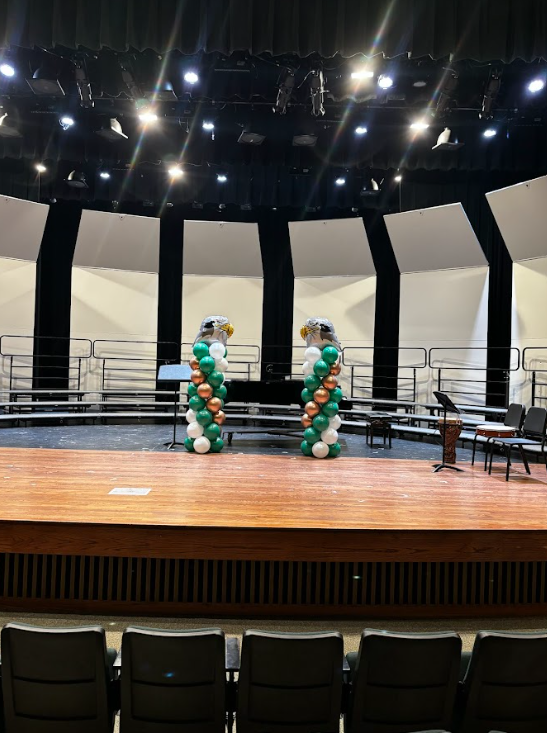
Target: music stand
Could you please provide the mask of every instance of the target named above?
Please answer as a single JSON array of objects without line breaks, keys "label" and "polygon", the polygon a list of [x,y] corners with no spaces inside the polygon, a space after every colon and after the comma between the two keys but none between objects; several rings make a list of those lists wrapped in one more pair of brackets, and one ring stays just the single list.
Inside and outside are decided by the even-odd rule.
[{"label": "music stand", "polygon": [[178,393],[176,386],[174,390],[174,407],[173,430],[173,440],[164,444],[170,450],[177,445],[183,446],[184,444],[176,440],[176,434],[178,411],[178,397],[180,393],[180,386],[181,382],[190,381],[192,371],[191,366],[179,364],[168,364],[160,366],[157,378],[157,381],[174,382],[178,382]]},{"label": "music stand", "polygon": [[442,433],[443,440],[442,445],[443,449],[442,462],[433,466],[435,473],[445,468],[460,472],[464,470],[456,466],[445,462],[446,450],[446,420],[447,412],[453,412],[451,413],[461,414],[461,412],[448,396],[444,393],[435,391],[433,393],[439,403],[443,408],[444,431]]}]

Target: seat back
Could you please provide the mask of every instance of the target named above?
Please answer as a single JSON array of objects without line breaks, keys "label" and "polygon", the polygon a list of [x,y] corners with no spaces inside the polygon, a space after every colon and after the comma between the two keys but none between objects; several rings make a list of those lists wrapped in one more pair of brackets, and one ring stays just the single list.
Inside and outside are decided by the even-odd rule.
[{"label": "seat back", "polygon": [[519,430],[522,426],[525,414],[525,408],[523,405],[516,403],[511,403],[508,408],[505,416],[504,423],[505,426],[512,427]]},{"label": "seat back", "polygon": [[434,728],[450,729],[456,695],[461,654],[461,638],[454,632],[413,634],[394,633],[367,629],[362,633],[356,667],[352,677],[352,686],[348,719],[348,733],[404,733]]},{"label": "seat back", "polygon": [[307,634],[271,633],[249,630],[243,634],[236,721],[238,733],[327,733],[338,733],[340,721],[343,674],[343,638],[338,632],[311,633]]},{"label": "seat back", "polygon": [[11,622],[3,628],[1,634],[2,658],[2,684],[6,733],[106,733],[113,730],[113,716],[108,703],[109,697],[105,634],[104,629],[95,626],[65,629],[44,629]]},{"label": "seat back", "polygon": [[526,416],[522,428],[524,435],[531,438],[542,438],[545,434],[547,423],[547,409],[540,407],[530,407]]},{"label": "seat back", "polygon": [[463,724],[461,729],[468,733],[488,733],[493,730],[507,731],[511,733],[536,733],[547,730],[547,633],[528,633],[480,632],[476,638],[469,666],[463,682]]},{"label": "seat back", "polygon": [[170,631],[130,627],[124,633],[122,639],[121,710],[121,733],[160,733],[164,731],[172,731],[194,733],[223,733],[225,725],[226,674],[225,669],[225,635],[219,628],[190,631]]}]

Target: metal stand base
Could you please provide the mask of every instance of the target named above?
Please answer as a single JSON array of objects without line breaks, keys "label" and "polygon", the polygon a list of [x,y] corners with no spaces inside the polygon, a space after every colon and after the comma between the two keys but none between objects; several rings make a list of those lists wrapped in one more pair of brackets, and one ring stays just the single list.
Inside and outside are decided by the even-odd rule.
[{"label": "metal stand base", "polygon": [[164,447],[165,445],[167,448],[167,450],[171,450],[175,447],[173,446],[184,446],[184,443],[183,443],[176,441],[172,441],[170,442],[164,443]]},{"label": "metal stand base", "polygon": [[445,468],[459,472],[463,472],[463,469],[457,467],[453,465],[444,463],[439,463],[441,464],[434,464],[433,467],[433,472],[437,472]]}]

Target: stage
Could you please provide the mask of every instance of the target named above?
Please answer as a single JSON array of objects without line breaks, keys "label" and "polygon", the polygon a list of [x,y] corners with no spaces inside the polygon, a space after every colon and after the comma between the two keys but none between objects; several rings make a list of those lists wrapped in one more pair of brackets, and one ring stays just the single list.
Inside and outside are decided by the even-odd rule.
[{"label": "stage", "polygon": [[505,482],[503,464],[496,464],[490,478],[478,465],[460,464],[465,473],[433,473],[429,461],[346,457],[323,461],[294,456],[226,454],[203,456],[179,453],[4,448],[0,450],[0,554],[0,588],[3,606],[38,609],[167,611],[174,612],[347,614],[381,612],[409,615],[442,606],[445,612],[460,613],[481,602],[492,612],[514,610],[536,612],[546,607],[547,513],[547,474],[543,465],[531,464],[531,477],[516,463],[509,482]]}]

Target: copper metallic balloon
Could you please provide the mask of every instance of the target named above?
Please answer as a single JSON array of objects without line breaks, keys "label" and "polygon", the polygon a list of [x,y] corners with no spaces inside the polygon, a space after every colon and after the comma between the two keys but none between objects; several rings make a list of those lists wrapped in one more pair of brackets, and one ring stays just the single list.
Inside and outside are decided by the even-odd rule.
[{"label": "copper metallic balloon", "polygon": [[330,366],[330,374],[332,375],[336,375],[340,374],[341,370],[341,366],[340,362],[336,362],[336,363]]},{"label": "copper metallic balloon", "polygon": [[[335,375],[330,374],[325,377],[324,377],[322,381],[323,387],[330,391],[334,389],[338,384],[338,381]],[[198,395],[199,393],[199,388],[198,390]]]},{"label": "copper metallic balloon", "polygon": [[213,420],[216,424],[220,425],[224,424],[226,417],[225,413],[221,410],[218,410],[213,416]]},{"label": "copper metallic balloon", "polygon": [[221,410],[222,402],[220,398],[216,397],[211,397],[206,403],[206,408],[212,413],[217,413]]},{"label": "copper metallic balloon", "polygon": [[199,360],[194,356],[192,356],[189,363],[192,370],[197,370],[199,367]]},{"label": "copper metallic balloon", "polygon": [[319,388],[313,393],[314,401],[320,405],[324,404],[330,400],[330,395],[329,390],[322,387]]},{"label": "copper metallic balloon", "polygon": [[201,383],[197,389],[197,393],[202,399],[207,400],[212,397],[213,393],[213,386],[206,382]]},{"label": "copper metallic balloon", "polygon": [[305,404],[305,411],[307,415],[311,418],[315,416],[320,413],[320,408],[318,404],[313,401],[311,401]]},{"label": "copper metallic balloon", "polygon": [[306,414],[301,417],[301,422],[304,428],[307,428],[312,426],[312,419]]},{"label": "copper metallic balloon", "polygon": [[191,381],[196,385],[202,384],[206,380],[206,376],[201,370],[197,369],[192,372],[191,377]]}]

